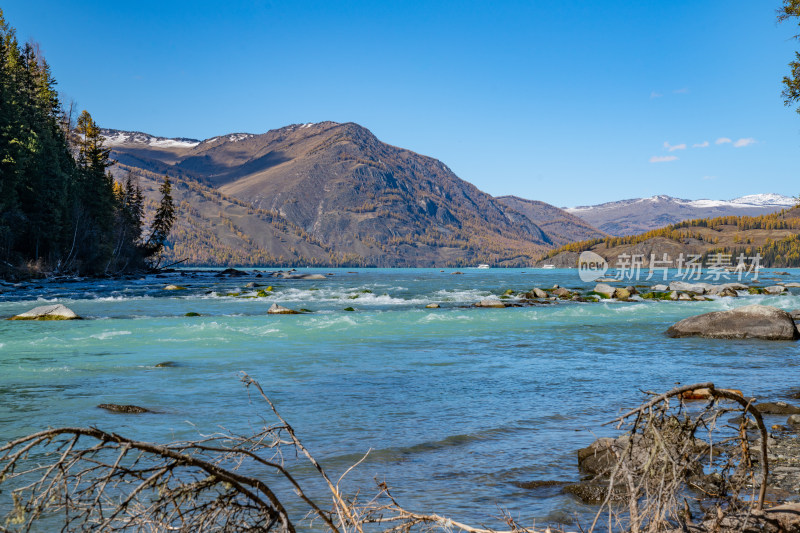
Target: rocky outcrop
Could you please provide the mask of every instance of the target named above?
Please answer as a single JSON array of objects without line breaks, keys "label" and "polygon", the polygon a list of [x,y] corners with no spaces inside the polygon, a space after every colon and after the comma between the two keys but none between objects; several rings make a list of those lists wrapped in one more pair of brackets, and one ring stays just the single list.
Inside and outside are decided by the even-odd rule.
[{"label": "rocky outcrop", "polygon": [[75,312],[63,305],[59,304],[51,305],[37,307],[31,310],[13,317],[9,320],[69,320],[82,319]]},{"label": "rocky outcrop", "polygon": [[667,335],[671,337],[687,337],[696,336],[721,339],[747,339],[778,340],[796,340],[800,335],[790,314],[774,307],[759,305],[751,305],[727,311],[712,312],[692,317],[679,321],[667,330]]}]

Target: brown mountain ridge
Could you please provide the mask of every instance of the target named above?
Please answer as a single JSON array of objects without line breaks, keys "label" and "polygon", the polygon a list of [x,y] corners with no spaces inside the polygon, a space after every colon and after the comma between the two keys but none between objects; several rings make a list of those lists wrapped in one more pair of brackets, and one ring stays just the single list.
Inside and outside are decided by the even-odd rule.
[{"label": "brown mountain ridge", "polygon": [[[135,172],[152,195],[157,178],[166,172],[176,180],[181,215],[193,221],[174,233],[170,259],[180,260],[188,255],[192,264],[262,264],[271,258],[282,264],[389,266],[467,266],[481,263],[523,267],[554,246],[603,234],[555,207],[562,215],[551,212],[541,221],[552,229],[546,231],[525,212],[527,207],[494,198],[458,177],[441,161],[381,142],[369,130],[353,123],[326,122],[288,126],[262,134],[231,134],[204,140],[159,138],[136,132],[102,131],[118,165],[114,173]],[[199,247],[202,241],[209,249],[188,251]],[[224,253],[218,249],[221,243],[227,247]]]}]

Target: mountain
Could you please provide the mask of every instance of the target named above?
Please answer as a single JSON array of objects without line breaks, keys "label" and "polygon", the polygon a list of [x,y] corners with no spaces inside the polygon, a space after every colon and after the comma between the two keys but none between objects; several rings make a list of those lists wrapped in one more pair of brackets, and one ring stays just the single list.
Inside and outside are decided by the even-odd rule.
[{"label": "mountain", "polygon": [[[176,198],[180,197],[179,214],[192,220],[174,234],[173,258],[179,260],[190,254],[192,264],[265,264],[262,259],[229,259],[236,247],[246,242],[250,257],[280,257],[285,264],[308,264],[396,266],[466,266],[482,263],[523,266],[566,238],[570,218],[554,225],[554,215],[548,214],[544,222],[557,229],[550,234],[518,209],[483,192],[457,176],[441,161],[381,142],[369,130],[353,123],[324,122],[292,125],[262,134],[237,133],[201,140],[181,138],[168,139],[137,132],[102,130],[116,164],[114,172],[118,176],[130,171],[138,175],[152,196],[161,174],[168,173],[176,183]],[[204,255],[199,243],[204,241],[210,250]],[[585,223],[575,221],[581,232],[587,231]]]},{"label": "mountain", "polygon": [[796,199],[776,194],[759,194],[746,196],[727,201],[702,199],[698,200],[688,200],[659,195],[648,198],[630,199],[596,205],[565,208],[567,212],[577,216],[591,225],[609,234],[618,236],[633,235],[687,220],[723,216],[753,216],[777,212],[783,209],[792,207],[797,203]]},{"label": "mountain", "polygon": [[606,237],[609,235],[562,209],[540,201],[523,199],[512,195],[495,197],[502,204],[526,216],[529,220],[534,221],[551,240],[555,245],[559,246],[573,242]]}]

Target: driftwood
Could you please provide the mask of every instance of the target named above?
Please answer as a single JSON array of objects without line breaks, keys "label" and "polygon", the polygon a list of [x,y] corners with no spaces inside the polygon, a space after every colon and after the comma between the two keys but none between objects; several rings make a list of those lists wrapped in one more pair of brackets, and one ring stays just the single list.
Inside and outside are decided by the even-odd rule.
[{"label": "driftwood", "polygon": [[[653,394],[650,400],[608,422],[625,431],[623,438],[610,441],[604,452],[613,455],[613,466],[606,473],[607,495],[590,529],[594,530],[604,523],[608,529],[628,530],[632,532],[684,531],[692,527],[694,515],[701,522],[712,515],[715,521],[735,522],[745,516],[752,523],[756,514],[762,516],[769,472],[767,449],[768,434],[761,415],[747,398],[730,390],[716,388],[713,383],[700,383],[676,388],[662,394]],[[754,440],[747,432],[748,417],[752,417],[760,435],[760,448],[757,456],[750,451]],[[686,403],[683,397],[699,389],[706,389],[707,402]],[[719,419],[728,414],[741,414],[737,427],[727,425]]]},{"label": "driftwood", "polygon": [[[415,513],[400,506],[381,482],[375,496],[363,502],[356,496],[345,496],[340,489],[341,481],[358,463],[334,482],[297,436],[292,426],[284,419],[256,381],[243,373],[242,380],[246,387],[256,389],[280,423],[263,429],[255,435],[243,436],[227,432],[203,437],[197,440],[164,445],[138,441],[94,428],[63,428],[49,429],[14,440],[0,447],[0,499],[11,495],[12,509],[0,523],[0,532],[39,530],[45,524],[58,523],[61,531],[266,531],[295,532],[298,519],[305,525],[321,522],[326,530],[337,533],[363,533],[366,525],[373,531],[410,531],[418,525],[430,530],[463,531],[470,533],[500,533],[495,530],[473,527],[433,513]],[[331,494],[331,507],[325,510],[310,497],[282,461],[284,450],[293,450],[306,458],[325,482]],[[283,497],[300,499],[306,508],[306,516],[291,517],[274,486],[290,487],[291,491]],[[269,485],[262,479],[242,474],[238,470],[244,465],[263,467],[275,482]],[[519,526],[508,516],[503,515],[510,533],[535,533],[533,529]]]}]

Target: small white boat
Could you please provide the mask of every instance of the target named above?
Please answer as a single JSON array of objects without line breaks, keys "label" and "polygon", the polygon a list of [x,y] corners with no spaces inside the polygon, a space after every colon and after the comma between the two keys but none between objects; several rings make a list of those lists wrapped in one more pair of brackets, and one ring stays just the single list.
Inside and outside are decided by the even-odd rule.
[{"label": "small white boat", "polygon": [[556,268],[555,265],[550,264],[546,264],[541,267],[543,269],[554,269]]},{"label": "small white boat", "polygon": [[486,264],[480,264],[476,267],[479,269],[489,269],[490,267],[490,265]]}]

